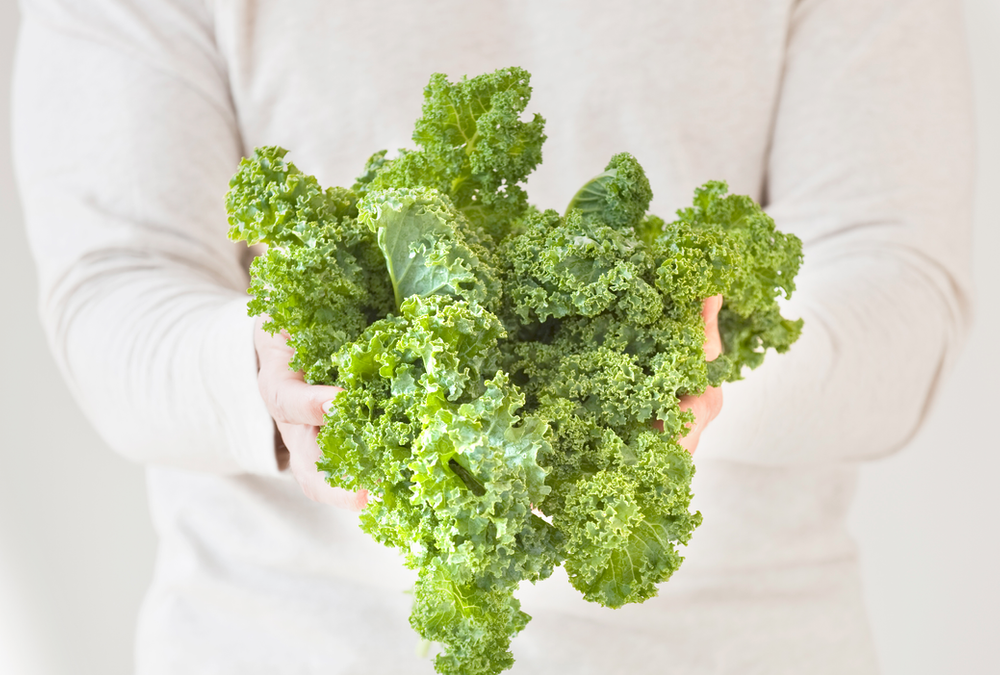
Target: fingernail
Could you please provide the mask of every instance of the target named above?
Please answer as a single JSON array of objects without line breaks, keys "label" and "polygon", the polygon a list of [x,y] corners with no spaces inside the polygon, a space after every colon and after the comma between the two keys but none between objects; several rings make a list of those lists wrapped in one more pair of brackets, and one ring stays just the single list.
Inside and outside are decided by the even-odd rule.
[{"label": "fingernail", "polygon": [[333,400],[330,400],[322,404],[322,409],[324,413],[324,414],[328,414],[334,402]]}]

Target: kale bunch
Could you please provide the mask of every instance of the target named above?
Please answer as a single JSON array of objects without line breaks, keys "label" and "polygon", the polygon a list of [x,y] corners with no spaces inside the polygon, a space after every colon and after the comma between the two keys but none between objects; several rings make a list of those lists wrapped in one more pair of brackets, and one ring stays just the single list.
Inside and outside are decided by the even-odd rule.
[{"label": "kale bunch", "polygon": [[[770,347],[782,353],[798,338],[802,323],[781,317],[776,298],[791,295],[802,254],[798,238],[777,232],[771,219],[748,197],[728,195],[726,184],[712,181],[696,191],[693,204],[670,223],[646,213],[653,194],[641,166],[630,154],[619,154],[572,198],[565,214],[531,208],[521,184],[541,160],[544,119],[521,120],[531,93],[527,71],[510,68],[453,83],[440,74],[432,76],[413,138],[419,149],[372,155],[354,186],[324,189],[284,159],[285,149],[264,146],[242,161],[227,198],[232,239],[269,245],[252,266],[250,313],[269,315],[265,330],[287,332],[296,353],[289,367],[303,370],[308,382],[341,386],[318,439],[324,456],[318,465],[333,486],[370,492],[360,524],[375,539],[402,552],[408,566],[418,571],[411,623],[423,638],[443,645],[434,665],[441,674],[496,674],[513,665],[509,641],[529,622],[513,594],[521,582],[545,579],[560,564],[586,599],[611,607],[649,599],[683,562],[676,547],[687,542],[702,516],[689,510],[694,465],[678,442],[693,416],[678,407],[678,398],[741,376],[744,366],[757,367]],[[725,298],[719,321],[725,352],[711,363],[705,361],[702,300],[720,293]]]}]

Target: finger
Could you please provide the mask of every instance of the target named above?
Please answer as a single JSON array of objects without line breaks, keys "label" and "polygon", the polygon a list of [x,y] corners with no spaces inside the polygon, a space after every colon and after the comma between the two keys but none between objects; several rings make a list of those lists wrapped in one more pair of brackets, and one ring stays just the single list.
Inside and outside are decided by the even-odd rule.
[{"label": "finger", "polygon": [[706,338],[703,349],[705,354],[706,360],[712,361],[722,354],[722,344],[718,321],[718,316],[723,304],[723,297],[720,295],[715,295],[704,300],[703,305],[702,315],[705,325],[705,332]]},{"label": "finger", "polygon": [[309,476],[299,482],[304,494],[310,499],[317,502],[356,512],[363,510],[367,504],[368,498],[368,492],[364,490],[353,492],[329,485],[321,472],[314,470]]},{"label": "finger", "polygon": [[681,410],[690,410],[695,418],[695,423],[688,425],[690,431],[683,437],[678,440],[679,444],[691,453],[695,451],[702,433],[709,423],[716,418],[721,410],[723,400],[722,389],[718,387],[707,387],[704,393],[699,396],[682,396],[679,402]]},{"label": "finger", "polygon": [[303,373],[289,370],[288,363],[294,353],[281,334],[270,335],[259,329],[255,336],[259,365],[258,384],[261,395],[270,414],[276,422],[319,426],[324,423],[325,407],[343,390],[338,387],[323,385],[310,385],[304,382]]},{"label": "finger", "polygon": [[354,512],[360,512],[367,506],[369,494],[367,490],[361,490],[357,492],[353,492],[337,487],[332,487],[324,483],[325,491],[319,499],[313,499],[316,501]]},{"label": "finger", "polygon": [[343,389],[334,386],[306,384],[301,378],[301,374],[290,373],[299,377],[268,376],[263,367],[257,379],[261,395],[272,418],[277,422],[281,423],[314,426],[322,426],[325,422],[325,412],[332,401]]},{"label": "finger", "polygon": [[368,497],[367,491],[353,492],[329,485],[323,473],[315,466],[322,454],[316,440],[319,430],[316,426],[293,425],[278,423],[278,428],[289,451],[289,469],[305,495],[314,501],[354,511],[361,511],[367,503]]}]

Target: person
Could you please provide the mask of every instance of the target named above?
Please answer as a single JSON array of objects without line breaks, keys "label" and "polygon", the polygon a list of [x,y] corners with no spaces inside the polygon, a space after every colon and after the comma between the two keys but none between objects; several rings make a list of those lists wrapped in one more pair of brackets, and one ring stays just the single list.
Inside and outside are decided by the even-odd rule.
[{"label": "person", "polygon": [[[40,273],[42,315],[55,355],[81,407],[112,449],[146,465],[150,505],[159,543],[156,570],[138,621],[137,673],[430,673],[431,663],[413,656],[417,638],[407,625],[409,576],[393,553],[359,533],[354,513],[364,496],[328,493],[309,470],[310,437],[333,390],[308,387],[276,367],[287,354],[246,315],[247,266],[255,251],[228,241],[223,195],[241,157],[257,145],[283,145],[295,163],[326,185],[349,185],[372,150],[406,146],[423,84],[433,71],[455,78],[518,64],[533,73],[533,105],[548,121],[544,161],[527,186],[535,204],[558,208],[616,152],[630,151],[645,165],[656,196],[651,210],[665,216],[689,202],[694,186],[715,178],[763,203],[782,230],[803,238],[806,259],[786,314],[805,319],[804,334],[789,352],[724,388],[727,408],[700,437],[694,493],[705,520],[688,549],[684,566],[653,601],[612,611],[586,604],[559,577],[522,590],[523,607],[535,618],[514,642],[515,673],[873,673],[877,670],[860,588],[856,551],[844,525],[860,462],[897,450],[915,432],[952,361],[968,324],[971,155],[970,97],[959,6],[946,0],[782,0],[638,3],[418,2],[202,2],[198,0],[25,0],[15,81],[14,149],[29,235]],[[291,470],[275,441],[275,418],[290,452]]]}]

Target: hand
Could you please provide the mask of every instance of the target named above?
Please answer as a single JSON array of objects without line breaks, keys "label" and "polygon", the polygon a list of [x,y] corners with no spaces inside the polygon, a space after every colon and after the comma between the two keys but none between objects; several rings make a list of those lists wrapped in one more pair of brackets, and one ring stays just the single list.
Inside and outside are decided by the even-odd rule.
[{"label": "hand", "polygon": [[260,328],[267,317],[258,317],[254,336],[259,365],[258,384],[263,399],[289,454],[289,469],[307,497],[315,501],[355,511],[361,511],[367,503],[367,491],[352,492],[330,486],[315,465],[322,455],[316,440],[327,406],[342,389],[334,386],[310,385],[305,383],[301,372],[291,372],[287,366],[294,352],[286,343],[287,335],[279,333],[272,336]]},{"label": "hand", "polygon": [[[695,417],[694,425],[688,425],[689,433],[678,440],[679,444],[690,452],[694,452],[704,429],[721,411],[723,399],[721,388],[709,386],[700,396],[681,396],[680,401],[680,410],[691,410]],[[724,301],[720,294],[706,299],[703,304],[702,316],[705,322],[706,338],[704,348],[706,360],[712,361],[722,353],[722,344],[718,326],[718,315]]]}]

